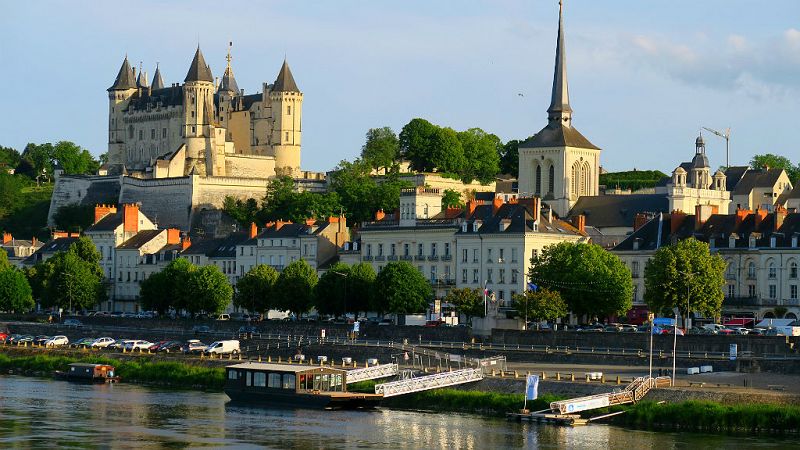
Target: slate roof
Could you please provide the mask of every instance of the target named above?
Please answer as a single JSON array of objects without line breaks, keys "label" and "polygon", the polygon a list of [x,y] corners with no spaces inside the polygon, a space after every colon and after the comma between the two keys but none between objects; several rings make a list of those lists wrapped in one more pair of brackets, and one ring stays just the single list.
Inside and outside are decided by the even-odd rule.
[{"label": "slate roof", "polygon": [[96,223],[86,229],[85,232],[99,232],[112,231],[114,230],[123,223],[123,213],[124,212],[120,211],[116,213],[108,214]]},{"label": "slate roof", "polygon": [[[478,229],[478,234],[500,234],[529,233],[533,232],[582,235],[579,231],[569,223],[555,218],[550,222],[545,215],[541,214],[538,221],[538,229],[534,228],[535,219],[532,214],[533,210],[531,202],[522,199],[519,203],[503,203],[495,213],[493,204],[478,205],[472,215],[466,218],[467,225],[467,231],[463,232],[459,229],[457,233],[466,235],[472,233],[472,226],[477,219],[482,223]],[[508,223],[504,230],[500,226],[502,222]]]},{"label": "slate roof", "polygon": [[259,94],[251,94],[241,97],[244,110],[249,110],[253,104],[262,101],[262,94],[258,93]]},{"label": "slate roof", "polygon": [[239,88],[234,76],[231,66],[227,66],[221,81],[220,90],[232,92],[238,94],[239,92]]},{"label": "slate roof", "polygon": [[118,250],[133,249],[137,249],[150,242],[165,230],[154,229],[156,230],[146,230],[140,231],[135,235],[117,247]]},{"label": "slate roof", "polygon": [[798,183],[792,190],[788,196],[787,195],[787,200],[790,199],[800,199],[800,183]]},{"label": "slate roof", "polygon": [[79,239],[75,237],[65,237],[54,239],[46,243],[30,256],[24,260],[24,263],[30,265],[34,264],[43,260],[43,254],[51,254],[68,250],[71,245]]},{"label": "slate roof", "polygon": [[300,92],[300,91],[294,79],[290,69],[286,60],[284,60],[283,64],[280,70],[276,80],[272,88],[272,91],[281,92]]},{"label": "slate roof", "polygon": [[753,169],[747,171],[737,184],[735,189],[732,191],[734,195],[747,195],[755,188],[770,188],[774,186],[783,171],[782,169]]},{"label": "slate roof", "polygon": [[145,92],[134,94],[130,100],[128,110],[145,110],[149,107],[153,108],[160,104],[162,107],[179,106],[183,104],[183,86],[170,86],[170,87],[158,89],[152,88],[149,94]]},{"label": "slate roof", "polygon": [[227,238],[219,239],[215,239],[216,244],[207,255],[211,258],[232,258],[236,256],[236,246],[244,243],[249,240],[249,234],[246,232],[232,232]]},{"label": "slate roof", "polygon": [[580,133],[576,128],[558,123],[551,122],[534,136],[519,145],[520,148],[566,147],[564,146],[589,149],[599,149]]},{"label": "slate roof", "polygon": [[209,67],[205,61],[202,52],[198,46],[190,67],[186,76],[184,82],[199,81],[214,82],[213,76]]},{"label": "slate roof", "polygon": [[108,88],[108,91],[117,90],[125,90],[129,89],[136,88],[136,82],[133,75],[133,72],[126,56],[112,86]]},{"label": "slate roof", "polygon": [[630,195],[615,195],[581,196],[571,210],[568,217],[572,217],[582,214],[586,217],[586,225],[599,228],[614,227],[632,227],[637,213],[644,212],[656,213],[661,212],[669,212],[669,201],[666,194],[632,194]]},{"label": "slate roof", "polygon": [[159,66],[157,65],[151,85],[152,90],[164,89],[164,85]]},{"label": "slate roof", "polygon": [[742,178],[749,169],[749,166],[731,166],[726,169],[724,173],[726,177],[726,188],[730,191],[734,191],[737,185]]}]

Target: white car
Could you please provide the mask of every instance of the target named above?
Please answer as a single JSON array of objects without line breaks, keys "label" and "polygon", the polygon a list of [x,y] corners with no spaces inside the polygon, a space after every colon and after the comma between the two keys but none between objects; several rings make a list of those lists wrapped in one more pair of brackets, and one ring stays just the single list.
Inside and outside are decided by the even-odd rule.
[{"label": "white car", "polygon": [[206,354],[236,354],[240,353],[240,344],[238,340],[224,340],[222,341],[217,341],[208,346],[203,352]]},{"label": "white car", "polygon": [[154,343],[144,340],[130,340],[125,342],[123,348],[128,351],[139,350],[147,350]]},{"label": "white car", "polygon": [[96,339],[92,342],[90,346],[92,347],[101,348],[105,348],[115,343],[115,339],[108,337],[102,337]]},{"label": "white car", "polygon": [[69,340],[66,336],[58,335],[59,336],[54,336],[49,339],[45,341],[45,347],[50,347],[65,346],[69,344]]},{"label": "white car", "polygon": [[742,335],[746,335],[750,333],[750,330],[747,328],[740,327],[738,328],[733,328],[733,329],[737,334]]}]

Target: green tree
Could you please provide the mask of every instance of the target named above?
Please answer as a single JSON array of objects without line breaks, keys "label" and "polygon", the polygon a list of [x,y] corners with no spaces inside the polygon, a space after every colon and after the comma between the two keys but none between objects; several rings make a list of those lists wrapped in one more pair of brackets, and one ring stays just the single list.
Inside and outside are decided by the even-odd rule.
[{"label": "green tree", "polygon": [[500,171],[500,153],[503,148],[502,140],[495,135],[487,133],[479,128],[471,128],[471,129],[457,133],[458,139],[462,146],[465,160],[464,167],[462,171],[462,180],[468,183],[476,179],[482,183],[486,184],[492,182]]},{"label": "green tree", "polygon": [[795,165],[786,157],[769,153],[754,156],[749,164],[755,169],[764,169],[768,167],[775,169],[782,169],[786,171],[792,183],[797,183],[800,179],[800,164]]},{"label": "green tree", "polygon": [[99,163],[94,158],[89,151],[72,142],[66,141],[58,141],[53,148],[53,154],[52,158],[60,164],[65,174],[74,174],[79,175],[96,173],[99,167]]},{"label": "green tree", "polygon": [[316,286],[318,279],[316,271],[304,260],[300,259],[291,263],[281,272],[275,285],[275,298],[277,309],[293,312],[297,317],[308,311],[313,306],[314,298],[314,287]]},{"label": "green tree", "polygon": [[351,267],[341,262],[337,262],[330,267],[320,278],[315,288],[315,299],[314,303],[315,307],[320,314],[339,316],[347,312],[350,305],[347,305],[348,297],[350,293],[347,291],[349,278],[351,273]]},{"label": "green tree", "polygon": [[15,169],[19,163],[21,159],[21,155],[16,149],[9,147],[0,146],[0,170],[11,169]]},{"label": "green tree", "polygon": [[244,308],[251,312],[258,312],[264,314],[275,306],[273,299],[275,295],[275,285],[279,276],[278,272],[272,267],[264,264],[260,264],[253,267],[236,283],[236,292],[234,298],[234,305],[239,308]]},{"label": "green tree", "polygon": [[430,165],[434,167],[440,172],[444,172],[458,174],[463,174],[466,163],[463,149],[456,132],[450,128],[445,127],[443,128],[438,128],[432,137],[427,156]]},{"label": "green tree", "polygon": [[80,232],[91,226],[94,220],[94,208],[90,205],[71,204],[62,206],[58,209],[54,216],[55,226],[60,230]]},{"label": "green tree", "polygon": [[7,172],[0,170],[0,217],[4,217],[13,213],[20,205],[22,198],[22,191],[24,184],[21,177],[8,174]]},{"label": "green tree", "polygon": [[652,311],[667,313],[672,316],[672,308],[677,307],[685,318],[687,311],[687,300],[689,310],[713,317],[719,317],[724,297],[723,287],[725,283],[724,274],[726,263],[719,255],[711,254],[708,244],[693,238],[689,238],[668,246],[659,248],[645,266],[645,288],[644,299]]},{"label": "green tree", "polygon": [[27,168],[21,172],[38,181],[41,177],[48,178],[53,175],[54,147],[49,143],[39,145],[30,143],[25,148],[21,156],[23,162],[27,163]]},{"label": "green tree", "polygon": [[362,262],[351,266],[347,283],[347,308],[349,312],[357,313],[361,311],[365,312],[369,310],[371,305],[375,287],[375,282],[377,274],[371,264]]},{"label": "green tree", "polygon": [[25,275],[21,271],[10,268],[0,269],[0,311],[21,312],[25,312],[30,310],[35,306],[32,296],[32,290]]},{"label": "green tree", "polygon": [[530,259],[532,266],[528,274],[531,282],[537,286],[559,292],[571,311],[576,314],[598,317],[613,315],[625,315],[632,306],[632,280],[630,271],[617,256],[594,244],[561,242],[544,248],[539,257]]},{"label": "green tree", "polygon": [[163,314],[173,307],[176,311],[185,310],[190,311],[190,300],[193,294],[189,288],[189,277],[197,268],[184,258],[179,258],[172,261],[161,271],[153,274],[141,282],[140,289],[140,303],[145,310],[154,310]]},{"label": "green tree", "polygon": [[435,166],[429,156],[433,138],[438,128],[434,125],[426,120],[419,118],[414,118],[407,124],[402,129],[399,135],[399,143],[402,156],[410,162],[410,167],[414,170],[418,171],[429,172],[433,170]]},{"label": "green tree", "polygon": [[503,145],[500,154],[500,173],[511,175],[515,177],[519,177],[519,167],[518,169],[519,161],[519,145],[524,141],[514,140],[510,140]]},{"label": "green tree", "polygon": [[375,284],[376,289],[374,310],[381,312],[389,312],[398,314],[419,313],[426,310],[432,295],[431,286],[422,274],[410,264],[404,261],[388,263],[377,275]]},{"label": "green tree", "polygon": [[399,157],[399,141],[394,131],[389,127],[383,127],[370,129],[366,134],[366,142],[362,148],[361,159],[369,164],[375,169],[386,168],[390,167]]},{"label": "green tree", "polygon": [[44,306],[52,306],[71,311],[93,308],[100,300],[103,289],[101,280],[92,264],[80,258],[75,251],[60,252],[45,262],[52,265],[52,271],[45,283],[44,295],[41,301]]},{"label": "green tree", "polygon": [[11,266],[8,259],[8,255],[6,251],[4,249],[0,249],[0,270],[3,270],[11,268]]},{"label": "green tree", "polygon": [[451,208],[463,208],[464,204],[461,200],[461,196],[459,192],[453,189],[446,189],[443,194],[442,199],[442,209]]},{"label": "green tree", "polygon": [[380,209],[391,211],[399,207],[400,189],[411,185],[399,180],[398,174],[393,172],[382,178],[380,182],[370,175],[371,167],[361,159],[353,162],[341,161],[330,178],[330,188],[336,193],[347,218],[351,221],[357,223],[372,220],[374,212]]},{"label": "green tree", "polygon": [[547,289],[536,290],[538,291],[527,290],[522,294],[516,294],[513,298],[518,313],[530,320],[534,319],[539,320],[551,321],[566,316],[568,312],[568,307],[566,303],[558,292]]},{"label": "green tree", "polygon": [[140,303],[142,308],[147,311],[156,311],[161,315],[168,312],[173,302],[173,297],[170,288],[172,282],[164,271],[160,271],[152,274],[140,282]]},{"label": "green tree", "polygon": [[337,193],[333,192],[323,193],[316,193],[307,191],[295,192],[294,181],[291,177],[283,176],[270,181],[267,187],[267,193],[262,204],[262,209],[257,215],[259,223],[280,220],[290,220],[297,223],[313,217],[319,218],[337,215],[342,208]]},{"label": "green tree", "polygon": [[485,309],[483,294],[480,289],[462,288],[457,288],[452,290],[445,296],[444,301],[453,305],[460,314],[464,314],[467,318],[467,322],[470,322],[472,317],[484,317]]},{"label": "green tree", "polygon": [[205,312],[212,315],[217,315],[224,311],[231,302],[233,294],[233,289],[228,281],[227,277],[214,265],[199,267],[199,268],[189,273],[187,284],[187,291],[189,295],[189,301],[187,305],[187,310],[192,313]]},{"label": "green tree", "polygon": [[243,200],[230,196],[226,196],[223,202],[223,210],[240,224],[246,226],[254,222],[258,223],[257,219],[260,209],[258,201],[254,198],[250,198]]}]

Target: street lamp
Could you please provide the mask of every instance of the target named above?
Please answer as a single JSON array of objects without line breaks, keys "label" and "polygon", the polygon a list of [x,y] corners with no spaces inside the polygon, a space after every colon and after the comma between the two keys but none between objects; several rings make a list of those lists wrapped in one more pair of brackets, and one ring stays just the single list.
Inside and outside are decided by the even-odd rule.
[{"label": "street lamp", "polygon": [[346,323],[347,321],[347,315],[346,317],[347,311],[347,281],[349,277],[350,273],[346,274],[335,271],[332,270],[331,273],[343,277],[345,280],[344,291],[343,306],[345,318]]},{"label": "street lamp", "polygon": [[[690,322],[690,308],[689,304],[690,294],[690,285],[687,279],[686,288],[687,286],[687,294],[686,301],[687,305],[686,318],[685,323],[684,321],[685,330],[687,334],[691,325]],[[691,272],[687,272],[679,271],[680,274],[688,277],[692,277],[698,274],[697,273]]]}]

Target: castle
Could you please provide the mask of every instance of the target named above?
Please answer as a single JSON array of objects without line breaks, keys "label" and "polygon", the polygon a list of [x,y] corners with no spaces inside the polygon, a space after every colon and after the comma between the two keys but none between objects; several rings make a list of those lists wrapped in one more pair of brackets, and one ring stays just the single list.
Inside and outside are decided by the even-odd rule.
[{"label": "castle", "polygon": [[221,207],[225,196],[242,198],[263,196],[269,179],[279,175],[292,176],[301,189],[324,189],[324,174],[305,172],[300,170],[301,152],[303,93],[299,89],[287,62],[283,63],[273,84],[263,83],[261,92],[247,95],[238,87],[232,68],[230,47],[226,58],[227,64],[222,79],[217,82],[198,45],[183,83],[165,85],[158,65],[150,84],[146,74],[140,69],[138,75],[126,56],[112,85],[108,90],[109,107],[108,130],[108,161],[97,176],[74,176],[62,175],[57,178],[48,218],[49,224],[60,207],[69,204],[94,205],[100,203],[141,203],[143,211],[163,226],[176,227],[188,232],[198,211]]}]

